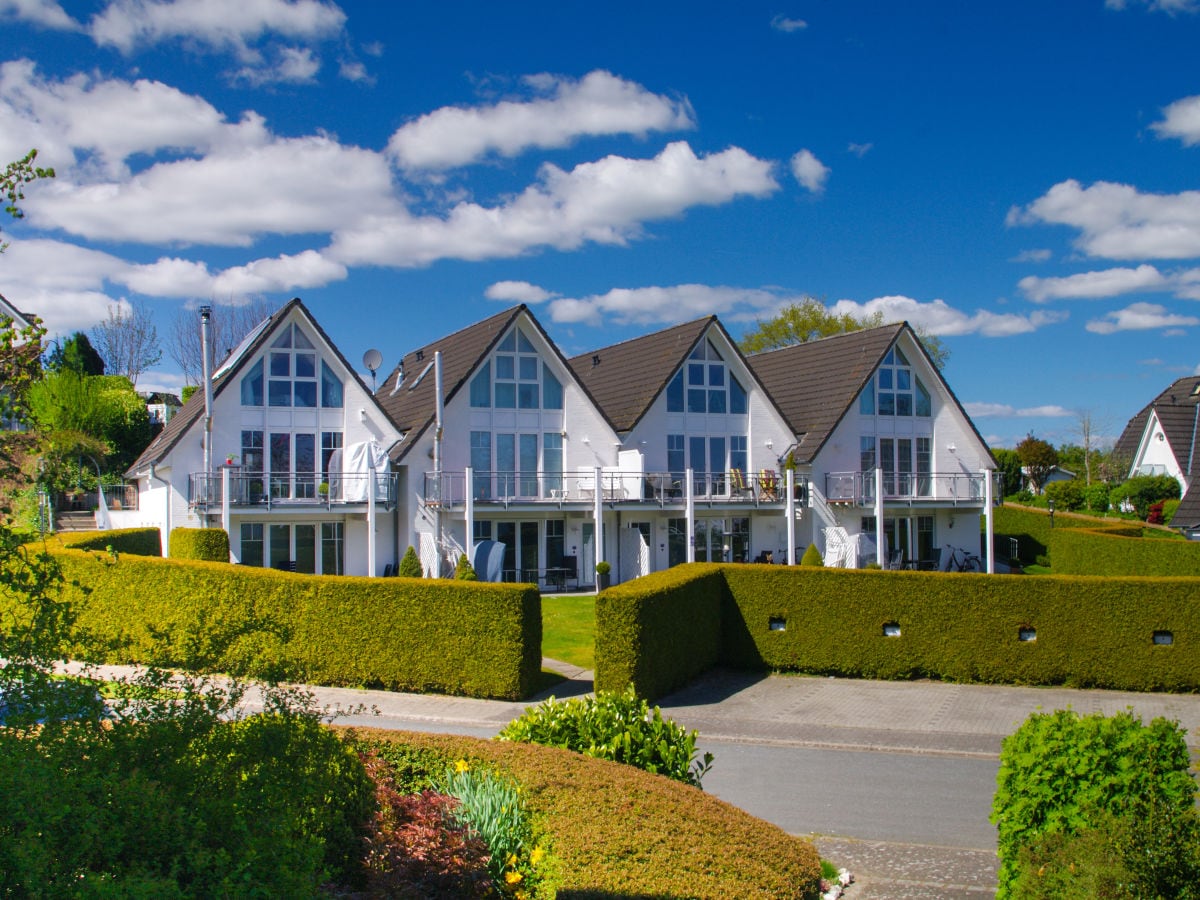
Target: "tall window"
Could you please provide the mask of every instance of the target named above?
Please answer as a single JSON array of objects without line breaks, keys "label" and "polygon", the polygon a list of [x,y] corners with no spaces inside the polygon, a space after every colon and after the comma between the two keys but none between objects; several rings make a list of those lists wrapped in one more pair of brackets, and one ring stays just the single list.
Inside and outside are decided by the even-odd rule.
[{"label": "tall window", "polygon": [[746,390],[729,371],[727,365],[711,341],[706,340],[695,348],[684,365],[668,384],[666,394],[668,412],[685,412],[699,414],[746,414],[748,402]]},{"label": "tall window", "polygon": [[491,451],[491,433],[487,431],[472,431],[470,436],[471,444],[471,466],[474,471],[474,499],[479,500],[487,500],[492,498],[491,477],[492,460]]},{"label": "tall window", "polygon": [[339,408],[343,406],[343,383],[324,360],[320,360],[314,344],[296,323],[288,323],[274,340],[265,357],[249,367],[241,382],[241,402],[243,406],[257,406],[268,405],[273,407],[326,408]]},{"label": "tall window", "polygon": [[328,575],[339,575],[344,574],[344,539],[343,522],[328,522],[321,525],[321,549],[322,573]]},{"label": "tall window", "polygon": [[520,329],[513,329],[498,343],[494,359],[485,362],[472,380],[470,386],[470,405],[474,408],[520,409],[563,409],[563,388],[561,382],[541,359],[532,343]]},{"label": "tall window", "polygon": [[545,486],[547,491],[556,491],[562,489],[563,467],[563,439],[561,433],[554,432],[543,434],[543,470],[545,478]]},{"label": "tall window", "polygon": [[743,435],[732,435],[730,438],[730,469],[740,469],[744,474],[748,467],[748,444],[747,437]]},{"label": "tall window", "polygon": [[330,461],[334,453],[343,448],[343,432],[329,431],[324,431],[321,437],[321,470],[324,480],[328,481],[330,473]]},{"label": "tall window", "polygon": [[243,523],[240,527],[240,560],[243,565],[262,567],[264,563],[264,536],[262,523]]},{"label": "tall window", "polygon": [[930,393],[913,371],[909,361],[897,346],[888,352],[869,385],[860,396],[860,412],[865,415],[912,417],[929,417],[933,413]]}]

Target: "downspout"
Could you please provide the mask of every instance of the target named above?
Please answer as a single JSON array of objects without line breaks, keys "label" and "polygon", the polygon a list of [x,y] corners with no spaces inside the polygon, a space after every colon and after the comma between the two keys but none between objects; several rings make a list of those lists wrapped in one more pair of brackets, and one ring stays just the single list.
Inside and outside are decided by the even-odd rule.
[{"label": "downspout", "polygon": [[202,353],[202,374],[204,393],[204,423],[203,462],[206,508],[212,492],[211,478],[213,473],[212,460],[212,409],[213,403],[210,346],[210,319],[212,310],[209,305],[200,306]]},{"label": "downspout", "polygon": [[148,481],[158,480],[166,489],[165,504],[165,527],[160,544],[162,554],[165,558],[168,554],[169,538],[171,527],[171,487],[169,482],[157,476],[155,463],[150,461],[148,471]]},{"label": "downspout", "polygon": [[[435,389],[436,395],[435,412],[434,455],[433,459],[436,488],[439,502],[435,508],[435,545],[439,569],[436,577],[441,577],[442,569],[442,461],[443,416],[444,412],[442,352],[435,351],[434,363],[435,367]],[[466,541],[470,542],[470,535]]]}]

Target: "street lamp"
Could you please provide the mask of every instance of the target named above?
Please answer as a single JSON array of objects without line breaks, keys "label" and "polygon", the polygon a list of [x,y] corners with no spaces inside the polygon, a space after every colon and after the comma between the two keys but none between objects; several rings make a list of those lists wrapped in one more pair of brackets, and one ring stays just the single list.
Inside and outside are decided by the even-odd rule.
[{"label": "street lamp", "polygon": [[1054,528],[1054,522],[1055,502],[1053,498],[1048,498],[1048,504],[1050,527]]}]

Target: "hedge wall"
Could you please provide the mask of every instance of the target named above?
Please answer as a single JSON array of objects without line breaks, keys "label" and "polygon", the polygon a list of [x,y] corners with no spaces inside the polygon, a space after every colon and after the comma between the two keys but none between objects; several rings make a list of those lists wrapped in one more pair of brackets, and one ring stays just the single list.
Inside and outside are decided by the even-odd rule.
[{"label": "hedge wall", "polygon": [[1131,526],[1100,529],[1056,529],[1050,539],[1054,573],[1107,576],[1135,575],[1144,576],[1200,576],[1200,543],[1174,540],[1143,539],[1141,526],[1133,522]]},{"label": "hedge wall", "polygon": [[[702,585],[711,596],[695,598],[689,631],[700,631],[703,617],[720,636],[715,663],[751,669],[773,669],[869,678],[930,678],[987,683],[1060,684],[1130,690],[1200,690],[1200,580],[1193,578],[1109,578],[1070,576],[1027,578],[932,572],[899,572],[740,565],[715,566],[721,579],[697,579],[696,566],[682,566],[662,574],[653,590],[637,591],[637,581],[597,605],[596,683],[614,691],[632,683],[641,695],[655,698],[705,667],[687,658],[687,647],[665,653],[658,647],[673,636],[639,633],[622,656],[612,648],[601,656],[600,646],[625,639],[622,622],[649,620],[649,615],[623,606],[679,606]],[[1155,632],[1171,633],[1172,645],[1154,644]],[[613,658],[623,658],[623,668],[606,670]],[[641,660],[651,651],[657,659]]]},{"label": "hedge wall", "polygon": [[226,530],[218,528],[181,528],[172,529],[169,536],[169,549],[168,556],[173,559],[203,560],[218,562],[229,562],[230,558],[229,539]]},{"label": "hedge wall", "polygon": [[118,529],[97,532],[65,533],[60,535],[63,546],[75,549],[105,551],[110,547],[119,554],[158,557],[162,557],[161,534],[157,527]]},{"label": "hedge wall", "polygon": [[323,685],[347,685],[520,700],[537,689],[541,665],[541,595],[533,587],[452,581],[300,575],[229,564],[123,556],[115,563],[106,553],[54,552],[68,581],[76,580],[91,589],[86,598],[70,587],[67,595],[80,606],[79,626],[96,636],[97,644],[76,648],[78,656],[105,663],[139,663]]},{"label": "hedge wall", "polygon": [[727,591],[718,565],[694,564],[646,576],[600,592],[596,600],[595,689],[621,691],[630,683],[637,685],[640,696],[658,696],[680,686],[717,663],[721,654],[722,610],[727,607]]}]

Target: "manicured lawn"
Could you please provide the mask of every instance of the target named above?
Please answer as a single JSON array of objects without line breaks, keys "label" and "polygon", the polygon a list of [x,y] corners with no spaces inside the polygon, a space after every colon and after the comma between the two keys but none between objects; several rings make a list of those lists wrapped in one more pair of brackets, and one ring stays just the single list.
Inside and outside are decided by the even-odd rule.
[{"label": "manicured lawn", "polygon": [[591,594],[542,596],[543,633],[542,652],[544,656],[562,661],[590,670],[594,668],[595,596]]}]

